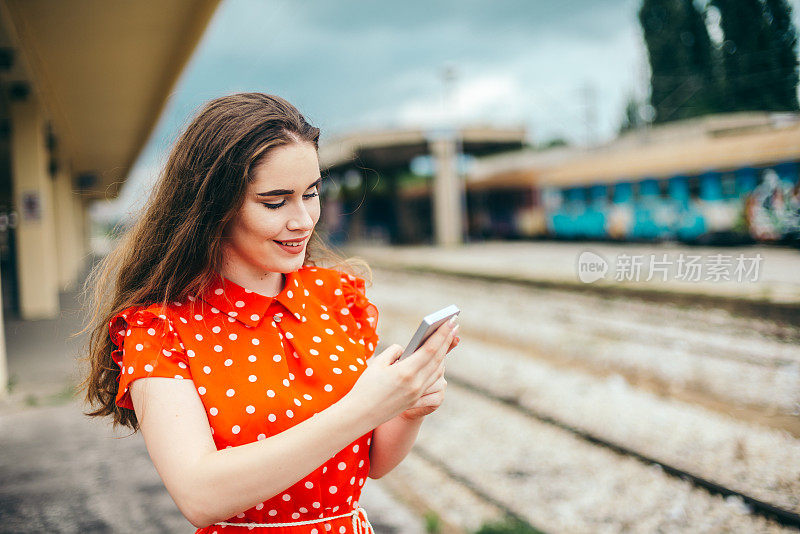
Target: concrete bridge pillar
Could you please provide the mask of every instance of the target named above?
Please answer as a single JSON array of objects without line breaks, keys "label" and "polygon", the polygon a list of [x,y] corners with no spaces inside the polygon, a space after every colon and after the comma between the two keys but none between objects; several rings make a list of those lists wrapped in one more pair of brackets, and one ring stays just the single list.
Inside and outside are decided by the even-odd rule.
[{"label": "concrete bridge pillar", "polygon": [[435,238],[438,245],[445,246],[455,246],[463,243],[463,228],[464,214],[462,208],[462,199],[464,186],[457,172],[456,149],[455,135],[442,135],[430,140],[429,144],[431,153],[435,162],[435,172],[433,184],[433,207]]}]

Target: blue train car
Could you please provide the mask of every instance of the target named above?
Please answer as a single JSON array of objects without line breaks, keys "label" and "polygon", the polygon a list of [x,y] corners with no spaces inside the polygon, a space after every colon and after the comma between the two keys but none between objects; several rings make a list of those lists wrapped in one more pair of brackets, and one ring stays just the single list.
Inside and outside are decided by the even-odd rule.
[{"label": "blue train car", "polygon": [[[673,240],[694,243],[742,243],[765,238],[779,239],[798,230],[796,220],[800,217],[800,183],[798,179],[798,161],[788,161],[761,167],[748,166],[724,172],[713,170],[693,175],[655,176],[642,179],[589,184],[576,187],[547,187],[543,192],[546,225],[549,236],[567,239],[602,239],[636,241],[652,241]],[[762,228],[770,222],[779,229],[769,232]],[[748,204],[748,199],[759,192],[759,199]],[[765,211],[770,211],[772,217],[765,216]]]},{"label": "blue train car", "polygon": [[544,219],[548,236],[561,239],[597,239],[643,241],[673,240],[696,243],[710,243],[796,240],[800,230],[800,114],[741,113],[713,116],[662,125],[631,133],[597,149],[579,150],[555,164],[535,169],[536,181],[541,193]]}]

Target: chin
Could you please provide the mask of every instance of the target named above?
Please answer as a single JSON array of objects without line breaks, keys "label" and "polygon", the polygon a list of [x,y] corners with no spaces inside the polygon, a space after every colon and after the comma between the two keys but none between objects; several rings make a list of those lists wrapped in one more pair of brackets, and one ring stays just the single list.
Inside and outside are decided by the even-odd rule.
[{"label": "chin", "polygon": [[265,266],[265,270],[272,272],[276,272],[287,273],[295,271],[299,269],[303,266],[305,258],[304,254],[296,258],[290,258],[277,262],[273,261],[266,265]]}]

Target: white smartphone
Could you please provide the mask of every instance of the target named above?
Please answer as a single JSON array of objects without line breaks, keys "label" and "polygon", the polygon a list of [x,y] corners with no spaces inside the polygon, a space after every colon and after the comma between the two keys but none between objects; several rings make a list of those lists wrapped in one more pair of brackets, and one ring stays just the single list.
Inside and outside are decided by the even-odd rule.
[{"label": "white smartphone", "polygon": [[396,361],[399,361],[409,356],[417,350],[437,329],[441,325],[460,313],[459,309],[456,305],[452,304],[426,316],[422,320],[418,328],[402,354]]}]

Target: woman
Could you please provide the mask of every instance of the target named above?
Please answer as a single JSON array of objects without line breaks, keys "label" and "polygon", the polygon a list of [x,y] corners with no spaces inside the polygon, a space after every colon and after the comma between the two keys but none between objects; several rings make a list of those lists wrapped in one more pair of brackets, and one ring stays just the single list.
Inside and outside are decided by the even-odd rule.
[{"label": "woman", "polygon": [[372,532],[365,511],[357,504],[366,477],[380,478],[403,459],[413,444],[423,417],[441,405],[445,389],[444,357],[458,342],[456,325],[443,325],[413,356],[393,364],[403,349],[394,344],[367,362],[376,350],[378,310],[365,296],[365,280],[350,273],[317,266],[308,249],[320,213],[318,149],[319,130],[309,125],[291,104],[275,96],[248,92],[209,101],[178,140],[143,216],[89,279],[95,298],[89,352],[91,372],[84,383],[88,403],[100,406],[88,416],[113,416],[113,422],[142,432],[150,456],[172,498],[186,518],[202,533],[260,531],[278,533]]}]

